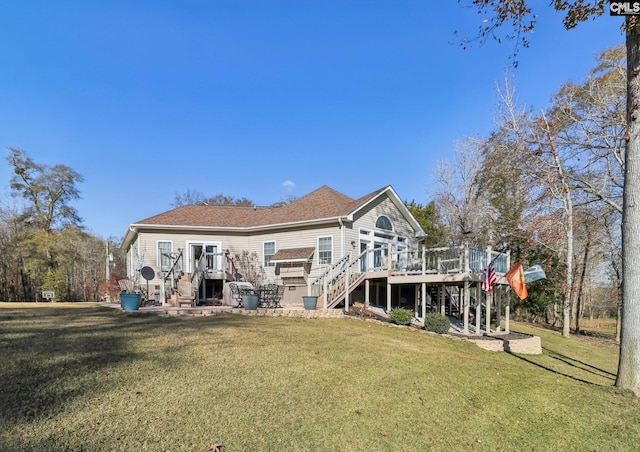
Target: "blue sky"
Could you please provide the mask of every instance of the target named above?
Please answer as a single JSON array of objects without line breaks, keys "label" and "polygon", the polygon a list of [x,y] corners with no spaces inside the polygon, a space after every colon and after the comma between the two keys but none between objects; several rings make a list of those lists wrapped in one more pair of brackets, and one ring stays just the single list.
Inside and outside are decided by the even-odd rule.
[{"label": "blue sky", "polygon": [[[259,205],[268,205],[292,195],[298,198],[325,184],[354,198],[391,184],[403,199],[429,203],[435,163],[450,156],[456,140],[490,133],[496,104],[495,88],[511,65],[512,43],[488,43],[465,50],[456,44],[460,37],[473,37],[484,18],[453,0],[341,0],[55,0],[6,0],[0,4],[0,146],[24,149],[37,163],[67,165],[85,177],[79,187],[82,198],[75,203],[88,231],[99,236],[120,238],[131,223],[170,209],[176,194],[194,190],[210,196],[218,194],[248,198]],[[620,19],[605,15],[568,32],[561,27],[562,16],[549,9],[547,1],[531,1],[539,7],[538,24],[528,49],[521,50],[515,78],[520,101],[541,109],[564,81],[582,81],[600,51],[624,42]],[[4,159],[0,165],[1,203],[8,206],[9,169]]]}]

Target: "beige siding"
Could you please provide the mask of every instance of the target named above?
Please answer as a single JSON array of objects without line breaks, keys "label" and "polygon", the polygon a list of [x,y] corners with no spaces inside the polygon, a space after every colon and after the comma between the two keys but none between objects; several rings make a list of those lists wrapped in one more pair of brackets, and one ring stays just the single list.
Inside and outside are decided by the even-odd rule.
[{"label": "beige siding", "polygon": [[354,238],[349,240],[356,240],[358,243],[359,232],[361,228],[369,230],[384,232],[383,230],[375,228],[375,224],[378,217],[382,215],[386,216],[391,220],[393,227],[393,233],[401,237],[406,238],[408,247],[413,248],[417,246],[416,232],[391,200],[386,196],[377,199],[369,205],[367,209],[358,212],[354,217],[353,228],[352,232]]},{"label": "beige siding", "polygon": [[[222,250],[229,250],[232,257],[246,250],[251,253],[256,252],[262,265],[264,261],[263,246],[264,242],[271,241],[276,241],[276,251],[280,249],[308,247],[316,248],[318,237],[323,236],[333,236],[333,258],[334,262],[342,257],[342,236],[339,225],[318,228],[306,228],[295,230],[286,230],[250,236],[242,235],[224,235],[168,232],[168,231],[140,232],[137,239],[132,246],[133,254],[132,267],[139,261],[140,266],[149,266],[158,274],[160,269],[157,255],[158,241],[171,241],[173,251],[176,252],[180,249],[185,250],[189,242],[219,242]],[[280,283],[280,279],[275,273],[275,266],[265,267],[266,282]],[[313,265],[310,274],[317,275],[322,270],[318,265],[317,253],[314,253]],[[159,276],[149,284],[160,284]],[[185,251],[185,262],[187,262],[188,252]]]},{"label": "beige siding", "polygon": [[[385,195],[376,199],[355,214],[353,221],[341,224],[337,221],[320,227],[302,227],[297,229],[283,228],[262,233],[217,234],[191,231],[179,232],[172,230],[151,229],[147,231],[142,230],[130,247],[128,268],[131,276],[136,265],[153,267],[157,278],[149,282],[150,286],[160,284],[159,265],[157,253],[158,241],[167,241],[172,243],[172,249],[175,253],[180,249],[185,250],[185,268],[188,261],[187,245],[191,242],[218,243],[221,250],[229,250],[232,257],[245,251],[257,253],[261,266],[264,261],[263,242],[275,241],[275,251],[293,248],[311,247],[316,249],[308,278],[311,282],[329,266],[318,264],[317,246],[319,237],[332,236],[332,262],[336,262],[349,253],[353,259],[360,253],[360,228],[381,233],[386,232],[375,228],[376,219],[381,215],[386,215],[393,223],[393,234],[405,238],[408,248],[415,248],[417,241],[415,237],[416,232],[389,197]],[[292,284],[285,297],[301,301],[301,296],[306,294],[306,289],[299,278],[296,284]],[[276,266],[265,267],[265,283],[282,283],[281,275],[276,274]]]},{"label": "beige siding", "polygon": [[[294,230],[286,230],[265,234],[256,235],[250,238],[248,245],[249,249],[257,251],[261,259],[263,259],[263,243],[266,241],[276,241],[276,250],[293,248],[310,247],[317,248],[318,237],[325,236],[329,236],[333,237],[333,261],[340,259],[342,246],[341,241],[341,234],[339,225],[336,222],[335,226],[330,226],[319,228],[305,228]],[[267,279],[274,282],[279,282],[279,278],[275,274],[275,266],[265,268]],[[316,275],[321,272],[316,251],[313,257],[313,261],[310,275]]]}]

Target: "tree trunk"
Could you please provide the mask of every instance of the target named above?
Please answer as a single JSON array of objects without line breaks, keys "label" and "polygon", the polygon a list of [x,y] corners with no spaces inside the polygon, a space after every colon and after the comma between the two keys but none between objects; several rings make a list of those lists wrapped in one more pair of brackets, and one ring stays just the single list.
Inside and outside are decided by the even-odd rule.
[{"label": "tree trunk", "polygon": [[576,302],[575,327],[575,333],[580,335],[580,319],[582,315],[583,305],[583,296],[585,276],[586,274],[588,257],[590,245],[590,237],[586,242],[585,246],[583,259],[581,273],[579,283],[577,290],[578,290]]},{"label": "tree trunk", "polygon": [[625,159],[625,181],[623,201],[622,248],[622,290],[623,296],[620,353],[616,386],[633,391],[636,395],[640,395],[640,280],[637,276],[637,272],[640,267],[640,160],[640,124],[638,120],[640,96],[640,27],[637,17],[627,17],[626,22],[627,74],[627,128],[628,132]]}]

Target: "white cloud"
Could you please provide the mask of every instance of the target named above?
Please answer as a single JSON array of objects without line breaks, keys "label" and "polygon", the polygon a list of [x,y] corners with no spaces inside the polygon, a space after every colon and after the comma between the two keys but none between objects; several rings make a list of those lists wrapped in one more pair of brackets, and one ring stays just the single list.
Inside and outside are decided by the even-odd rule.
[{"label": "white cloud", "polygon": [[296,186],[294,182],[290,180],[286,180],[281,184],[287,191],[291,192],[295,187]]}]

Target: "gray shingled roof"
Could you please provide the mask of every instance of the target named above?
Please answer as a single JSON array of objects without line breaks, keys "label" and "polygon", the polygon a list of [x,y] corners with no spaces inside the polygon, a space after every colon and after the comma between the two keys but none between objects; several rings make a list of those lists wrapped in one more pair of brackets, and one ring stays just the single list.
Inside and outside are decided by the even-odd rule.
[{"label": "gray shingled roof", "polygon": [[200,227],[245,228],[309,221],[347,216],[383,191],[386,187],[364,196],[356,200],[336,191],[325,185],[303,197],[296,200],[282,207],[250,207],[228,206],[185,205],[142,220],[134,223],[140,225],[187,226]]}]

